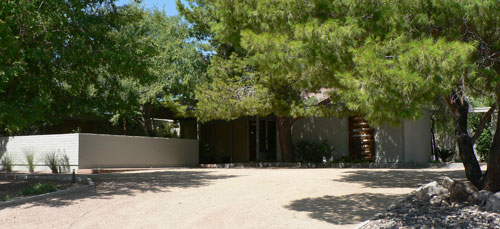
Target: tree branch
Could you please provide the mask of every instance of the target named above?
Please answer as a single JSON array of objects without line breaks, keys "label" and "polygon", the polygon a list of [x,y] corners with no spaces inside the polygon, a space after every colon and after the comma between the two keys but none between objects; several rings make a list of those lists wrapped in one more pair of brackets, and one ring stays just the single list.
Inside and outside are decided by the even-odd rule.
[{"label": "tree branch", "polygon": [[475,142],[479,137],[483,131],[489,119],[491,119],[491,116],[495,109],[496,109],[497,105],[495,102],[490,108],[482,117],[480,120],[479,126],[477,130],[475,131],[474,135],[471,140],[473,145]]}]

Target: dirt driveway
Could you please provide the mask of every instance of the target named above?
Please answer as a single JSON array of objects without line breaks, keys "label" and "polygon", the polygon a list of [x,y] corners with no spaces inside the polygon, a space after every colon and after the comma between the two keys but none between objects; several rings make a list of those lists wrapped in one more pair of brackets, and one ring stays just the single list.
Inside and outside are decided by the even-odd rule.
[{"label": "dirt driveway", "polygon": [[4,228],[239,228],[312,228],[351,227],[367,219],[388,206],[395,200],[410,192],[420,184],[435,180],[444,175],[461,179],[464,175],[463,170],[433,169],[416,170],[388,169],[165,169],[161,170],[96,175],[93,178],[97,185],[96,193],[73,194],[29,203],[18,206],[0,209],[0,224]]}]

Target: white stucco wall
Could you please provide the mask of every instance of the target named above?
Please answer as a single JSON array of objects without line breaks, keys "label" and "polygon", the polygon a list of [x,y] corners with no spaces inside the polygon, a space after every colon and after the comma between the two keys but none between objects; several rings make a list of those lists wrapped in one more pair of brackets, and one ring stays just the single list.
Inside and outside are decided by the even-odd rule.
[{"label": "white stucco wall", "polygon": [[25,166],[26,162],[26,153],[31,152],[35,155],[34,158],[36,166],[35,171],[50,171],[49,167],[46,166],[44,159],[47,154],[55,154],[60,157],[66,155],[69,160],[70,169],[76,169],[78,164],[78,134],[58,134],[56,135],[42,135],[24,136],[0,137],[0,155],[9,155],[14,161],[14,165],[13,169],[17,171],[26,171],[29,169]]},{"label": "white stucco wall", "polygon": [[431,145],[430,126],[430,122],[429,115],[425,114],[421,119],[413,121],[404,121],[404,158],[405,162],[428,162],[431,158],[432,152]]},{"label": "white stucco wall", "polygon": [[334,146],[337,154],[336,157],[349,156],[348,125],[348,118],[340,118],[332,117],[330,118],[302,118],[298,120],[293,124],[292,129],[292,136],[294,144],[301,140],[304,140],[314,142],[320,142],[326,140],[328,144]]},{"label": "white stucco wall", "polygon": [[[431,158],[430,120],[428,113],[418,120],[404,121],[398,126],[383,125],[375,128],[375,146],[376,162],[384,163],[401,162],[428,162]],[[347,118],[334,118],[303,118],[296,121],[292,127],[292,136],[294,144],[301,140],[305,140],[315,142],[319,142],[326,140],[329,144],[334,146],[338,156],[349,156],[348,122]]]},{"label": "white stucco wall", "polygon": [[153,167],[176,166],[191,166],[199,163],[199,145],[197,140],[185,139],[173,139],[130,136],[107,135],[87,134],[80,134],[79,137],[79,165],[80,169],[89,168],[135,167]]},{"label": "white stucco wall", "polygon": [[395,126],[383,125],[375,128],[375,154],[376,156],[375,161],[381,163],[403,162],[402,153],[403,155],[403,130],[402,126]]}]

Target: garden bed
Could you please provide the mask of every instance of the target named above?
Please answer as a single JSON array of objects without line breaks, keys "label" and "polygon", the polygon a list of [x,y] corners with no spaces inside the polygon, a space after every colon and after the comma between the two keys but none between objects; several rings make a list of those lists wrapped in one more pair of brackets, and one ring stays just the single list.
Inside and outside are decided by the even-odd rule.
[{"label": "garden bed", "polygon": [[2,177],[4,178],[0,178],[0,202],[3,202],[18,199],[25,197],[47,193],[55,191],[64,190],[71,188],[81,186],[86,184],[82,182],[71,183],[71,181],[61,180],[50,180],[28,179],[22,179],[8,178]]}]

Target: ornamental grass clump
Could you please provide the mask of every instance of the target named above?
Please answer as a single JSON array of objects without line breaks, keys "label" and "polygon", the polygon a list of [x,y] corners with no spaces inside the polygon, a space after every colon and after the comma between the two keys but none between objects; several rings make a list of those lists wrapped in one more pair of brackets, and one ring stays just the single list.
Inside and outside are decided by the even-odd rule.
[{"label": "ornamental grass clump", "polygon": [[26,166],[31,174],[32,173],[35,171],[35,154],[31,151],[27,151],[26,153],[25,151]]},{"label": "ornamental grass clump", "polygon": [[2,166],[2,171],[12,172],[13,164],[13,160],[10,156],[10,155],[5,154],[2,158],[0,162]]},{"label": "ornamental grass clump", "polygon": [[48,153],[47,155],[46,153],[44,160],[46,165],[51,169],[52,173],[58,173],[59,162],[58,155],[57,157],[56,153]]}]

